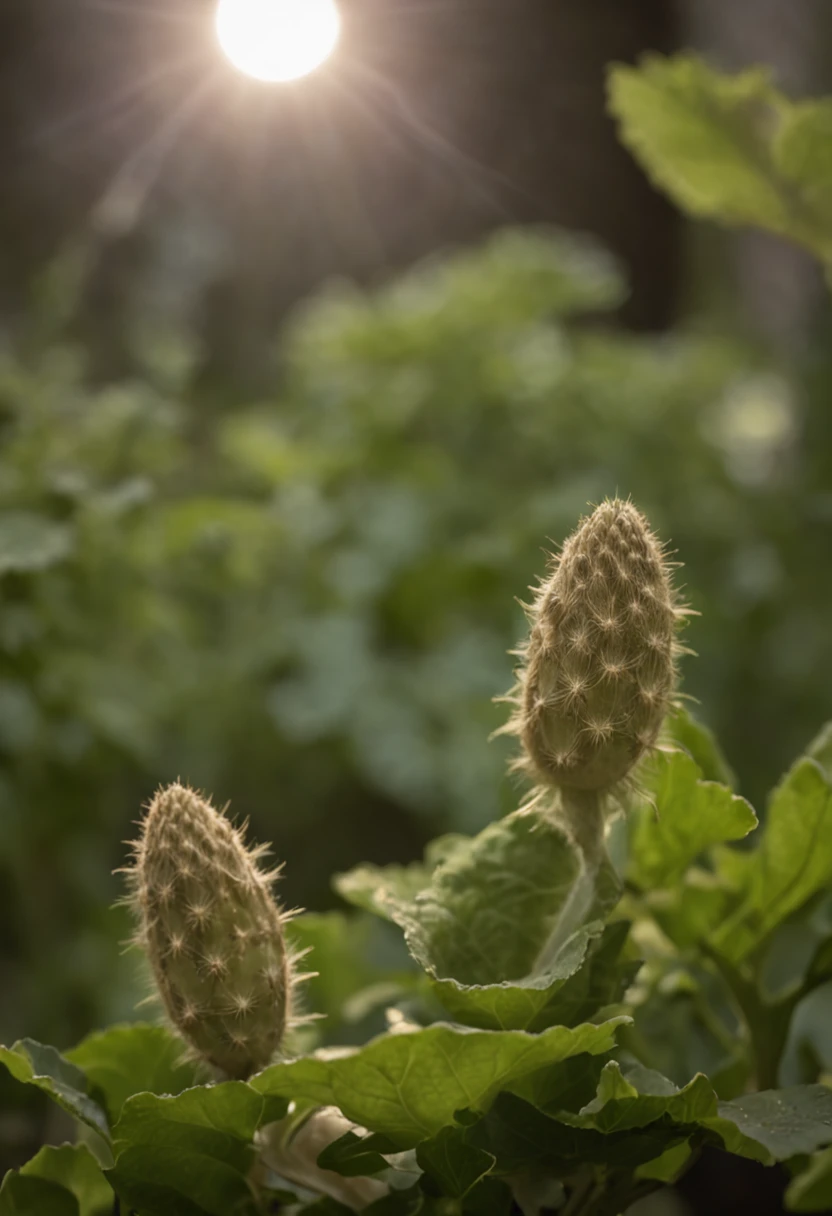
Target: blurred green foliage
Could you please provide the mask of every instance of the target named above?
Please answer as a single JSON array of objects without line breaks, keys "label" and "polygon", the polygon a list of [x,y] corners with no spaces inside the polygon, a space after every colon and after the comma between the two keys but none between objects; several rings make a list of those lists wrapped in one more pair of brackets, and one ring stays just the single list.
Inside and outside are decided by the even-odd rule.
[{"label": "blurred green foliage", "polygon": [[233,803],[289,863],[286,898],[326,907],[329,874],[360,861],[408,860],[438,830],[474,831],[516,804],[521,794],[505,780],[506,746],[486,739],[505,717],[491,701],[511,684],[508,650],[524,632],[519,598],[586,505],[608,493],[630,494],[680,553],[696,618],[688,638],[700,655],[685,675],[752,798],[765,788],[828,711],[831,473],[813,436],[812,402],[799,383],[726,338],[686,332],[650,339],[618,332],[604,319],[627,291],[615,264],[591,244],[555,233],[505,230],[480,248],[433,259],[373,293],[337,283],[299,310],[280,341],[280,374],[268,401],[208,411],[195,393],[174,335],[160,333],[141,377],[113,385],[92,384],[81,354],[51,333],[4,351],[0,380],[0,1038],[26,1033],[64,1043],[92,1025],[133,1014],[135,961],[119,957],[110,909],[130,822],[158,782],[179,776]]}]

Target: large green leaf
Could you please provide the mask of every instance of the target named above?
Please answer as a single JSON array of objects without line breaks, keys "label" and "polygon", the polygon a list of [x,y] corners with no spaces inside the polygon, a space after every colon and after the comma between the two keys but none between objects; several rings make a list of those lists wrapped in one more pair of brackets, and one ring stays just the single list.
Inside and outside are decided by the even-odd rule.
[{"label": "large green leaf", "polygon": [[696,1124],[717,1113],[717,1098],[710,1083],[705,1075],[699,1074],[680,1090],[661,1074],[639,1067],[625,1076],[618,1061],[611,1061],[604,1067],[595,1098],[576,1115],[561,1114],[560,1118],[576,1127],[592,1128],[605,1133],[644,1128],[659,1121],[670,1122],[681,1127]]},{"label": "large green leaf", "polygon": [[803,758],[792,768],[773,794],[761,840],[745,873],[748,894],[737,911],[713,933],[713,947],[733,963],[741,962],[766,939],[776,927],[832,881],[832,786],[815,760]]},{"label": "large green leaf", "polygon": [[466,1142],[491,1154],[496,1160],[496,1170],[503,1175],[543,1168],[560,1177],[568,1176],[581,1166],[591,1163],[614,1169],[624,1167],[632,1168],[655,1160],[672,1145],[686,1139],[693,1129],[676,1127],[669,1119],[631,1129],[600,1131],[590,1123],[567,1123],[561,1117],[546,1114],[516,1095],[505,1092],[500,1094],[484,1117],[462,1134]]},{"label": "large green leaf", "polygon": [[791,215],[772,169],[769,147],[770,118],[767,111],[776,98],[766,70],[754,68],[732,77],[715,72],[694,56],[684,55],[669,59],[650,54],[637,68],[616,64],[609,78],[610,107],[619,124],[621,139],[636,156],[653,179],[688,213],[733,224],[752,224],[787,234]]},{"label": "large green leaf", "polygon": [[0,1061],[18,1081],[33,1085],[47,1093],[58,1105],[108,1139],[109,1133],[107,1118],[103,1109],[89,1096],[87,1079],[82,1071],[58,1053],[55,1048],[40,1044],[29,1038],[15,1043],[11,1048],[0,1047]]},{"label": "large green leaf", "polygon": [[11,1171],[5,1176],[0,1192],[0,1216],[79,1216],[79,1206],[76,1197],[64,1187],[54,1182],[41,1178],[28,1176]]},{"label": "large green leaf", "polygon": [[551,1025],[573,1025],[586,1020],[602,1007],[620,1001],[640,966],[640,961],[619,962],[619,957],[629,930],[629,923],[621,921],[603,928],[600,922],[592,922],[572,935],[557,954],[553,962],[542,974],[529,976],[519,981],[487,985],[464,985],[454,980],[434,980],[432,987],[438,998],[454,1018],[468,1025],[489,1029],[515,1029],[539,1031]]},{"label": "large green leaf", "polygon": [[798,1155],[810,1154],[832,1142],[832,1090],[822,1085],[804,1085],[749,1094],[728,1102],[720,1102],[717,1116],[703,1120],[703,1125],[717,1133],[729,1151],[766,1162],[783,1161]]},{"label": "large green leaf", "polygon": [[65,1056],[70,1062],[83,1070],[91,1085],[103,1095],[110,1118],[116,1120],[125,1101],[136,1093],[177,1094],[196,1083],[198,1070],[195,1062],[185,1059],[185,1043],[165,1027],[137,1024],[112,1027],[104,1031],[91,1034]]},{"label": "large green leaf", "polygon": [[113,1133],[116,1166],[108,1173],[114,1187],[127,1206],[159,1216],[224,1216],[231,1211],[243,1210],[252,1198],[248,1175],[254,1157],[253,1136],[261,1125],[285,1116],[286,1102],[261,1095],[243,1082],[229,1082],[197,1087],[170,1098],[144,1093],[127,1099]]},{"label": "large green leaf", "polygon": [[111,1216],[113,1201],[113,1192],[93,1154],[84,1144],[65,1144],[59,1147],[45,1146],[29,1161],[20,1170],[21,1176],[44,1179],[59,1184],[76,1197],[80,1216]]},{"label": "large green leaf", "polygon": [[[394,909],[394,919],[404,928],[409,949],[421,966],[437,979],[452,979],[467,985],[496,984],[530,975],[557,928],[562,914],[583,871],[582,861],[574,845],[551,814],[530,809],[517,812],[488,826],[464,848],[460,847],[435,871],[430,885],[410,902]],[[586,908],[588,914],[594,900],[589,896]]]},{"label": "large green leaf", "polygon": [[722,785],[700,780],[697,764],[689,755],[679,752],[657,754],[644,769],[643,778],[655,805],[645,804],[633,813],[631,822],[629,871],[632,881],[646,892],[658,887],[674,887],[692,862],[712,845],[743,838],[757,826],[757,818],[749,804]]},{"label": "large green leaf", "polygon": [[466,1143],[454,1128],[444,1128],[434,1138],[421,1142],[416,1151],[417,1161],[421,1168],[441,1185],[443,1193],[456,1199],[461,1199],[482,1179],[489,1174],[495,1163],[495,1157],[490,1153]]},{"label": "large green leaf", "polygon": [[428,886],[436,866],[467,846],[470,838],[457,834],[445,834],[427,845],[424,861],[403,865],[382,866],[363,864],[347,872],[335,875],[333,879],[333,887],[348,903],[387,919],[392,919],[391,910],[398,904],[407,903]]},{"label": "large green leaf", "polygon": [[351,1121],[388,1136],[403,1148],[412,1146],[453,1124],[455,1111],[465,1108],[484,1111],[497,1093],[529,1074],[583,1052],[600,1054],[613,1048],[617,1028],[630,1020],[619,1016],[597,1026],[586,1024],[573,1028],[553,1027],[536,1036],[519,1031],[466,1030],[439,1023],[418,1031],[381,1036],[354,1052],[339,1054],[328,1052],[273,1066],[252,1079],[251,1085],[264,1094],[278,1094],[323,1105],[337,1105]]}]

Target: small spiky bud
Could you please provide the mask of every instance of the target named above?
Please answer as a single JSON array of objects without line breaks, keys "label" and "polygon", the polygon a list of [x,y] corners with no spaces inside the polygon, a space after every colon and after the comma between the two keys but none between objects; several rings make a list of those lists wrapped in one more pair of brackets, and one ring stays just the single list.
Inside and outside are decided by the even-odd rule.
[{"label": "small spiky bud", "polygon": [[616,499],[602,502],[566,541],[548,579],[543,582],[529,611],[532,627],[513,697],[516,710],[506,730],[521,738],[524,754],[517,764],[539,784],[569,791],[603,794],[625,778],[656,740],[674,691],[678,648],[674,635],[685,610],[677,604],[666,555],[644,516],[629,502]]},{"label": "small spiky bud", "polygon": [[230,1077],[243,1079],[269,1064],[285,1033],[289,1009],[292,959],[285,940],[282,915],[269,890],[275,875],[262,872],[256,863],[263,850],[246,850],[241,832],[196,792],[176,783],[157,792],[142,823],[139,839],[134,845],[135,864],[127,871],[138,924],[137,940],[146,951],[165,1010],[176,1028],[199,1054]]}]

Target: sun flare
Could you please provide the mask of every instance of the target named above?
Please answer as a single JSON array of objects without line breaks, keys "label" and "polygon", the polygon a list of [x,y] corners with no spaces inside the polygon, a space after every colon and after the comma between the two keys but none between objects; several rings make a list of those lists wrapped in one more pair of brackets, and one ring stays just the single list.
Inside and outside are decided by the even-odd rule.
[{"label": "sun flare", "polygon": [[333,0],[219,0],[216,12],[216,31],[221,48],[234,66],[246,75],[268,82],[286,82],[305,76],[324,62],[334,49],[340,33],[340,15]]}]

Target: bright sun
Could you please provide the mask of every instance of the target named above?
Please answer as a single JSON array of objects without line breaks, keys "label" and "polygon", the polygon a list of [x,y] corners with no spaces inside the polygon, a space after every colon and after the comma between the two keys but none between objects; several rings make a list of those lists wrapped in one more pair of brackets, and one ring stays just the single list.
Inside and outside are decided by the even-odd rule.
[{"label": "bright sun", "polygon": [[220,45],[230,61],[243,73],[260,80],[272,82],[290,81],[310,73],[328,57],[336,45],[340,30],[340,16],[333,0],[219,0],[216,12],[216,29]]}]

